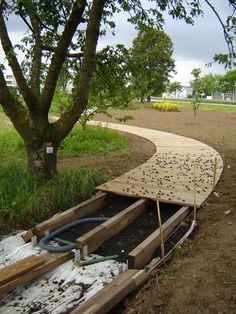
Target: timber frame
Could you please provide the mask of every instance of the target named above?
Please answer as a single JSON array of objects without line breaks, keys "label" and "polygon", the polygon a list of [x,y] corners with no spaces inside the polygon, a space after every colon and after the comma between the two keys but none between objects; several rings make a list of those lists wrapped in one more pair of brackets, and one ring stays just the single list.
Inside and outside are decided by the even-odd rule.
[{"label": "timber frame", "polygon": [[[159,228],[154,232],[133,250],[128,255],[128,269],[122,273],[90,299],[72,311],[73,314],[106,313],[111,309],[127,295],[145,281],[148,277],[148,272],[144,270],[145,265],[152,259],[154,254],[160,243],[160,230]],[[10,292],[22,285],[44,274],[65,262],[75,257],[74,253],[69,251],[65,253],[43,253],[38,256],[30,256],[0,270],[0,295]],[[80,255],[83,260],[84,247],[87,248],[88,253],[93,253],[103,243],[124,229],[147,210],[150,201],[145,199],[134,200],[132,204],[76,240],[76,248],[80,251]],[[95,212],[105,206],[110,196],[108,193],[99,192],[90,199],[61,213],[57,214],[44,222],[37,225],[28,231],[22,236],[26,243],[34,236],[41,237],[48,231],[52,231],[60,227],[65,224]],[[166,237],[190,214],[190,208],[186,207],[181,207],[178,211],[167,220],[162,226],[164,237]]]}]

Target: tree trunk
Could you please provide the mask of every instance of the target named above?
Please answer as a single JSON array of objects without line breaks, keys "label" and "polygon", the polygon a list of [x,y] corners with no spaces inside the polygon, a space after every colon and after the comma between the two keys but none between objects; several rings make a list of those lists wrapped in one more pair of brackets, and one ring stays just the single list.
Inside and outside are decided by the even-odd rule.
[{"label": "tree trunk", "polygon": [[56,148],[50,143],[44,143],[41,147],[36,149],[34,148],[27,147],[28,159],[28,168],[30,172],[31,173],[36,175],[37,176],[42,177],[46,179],[51,179],[57,172],[57,148]]},{"label": "tree trunk", "polygon": [[149,102],[150,104],[151,100],[151,96],[149,94],[147,97],[147,102]]}]

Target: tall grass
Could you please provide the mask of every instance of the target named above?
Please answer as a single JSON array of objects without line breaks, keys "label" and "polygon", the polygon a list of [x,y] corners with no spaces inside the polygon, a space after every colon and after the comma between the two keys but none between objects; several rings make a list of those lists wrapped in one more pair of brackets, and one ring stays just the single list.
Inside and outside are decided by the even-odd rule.
[{"label": "tall grass", "polygon": [[64,210],[70,207],[74,204],[90,197],[94,192],[95,186],[105,182],[106,178],[100,171],[95,171],[85,168],[80,168],[77,170],[68,170],[60,173],[53,179],[49,181],[46,181],[29,174],[25,168],[20,163],[12,163],[10,164],[4,164],[0,165],[0,220],[1,224],[18,222],[19,223],[29,223],[33,220],[37,222],[42,220],[61,210]]},{"label": "tall grass", "polygon": [[4,161],[7,160],[8,162],[12,160],[12,161],[19,160],[23,160],[26,158],[26,154],[23,141],[19,135],[13,128],[11,125],[5,125],[4,128],[0,128],[0,160]]},{"label": "tall grass", "polygon": [[[32,223],[41,221],[49,217],[55,213],[66,209],[90,197],[94,192],[94,187],[102,183],[107,179],[104,174],[99,171],[93,171],[87,168],[82,168],[64,171],[58,174],[53,180],[47,181],[36,177],[29,174],[26,169],[26,153],[23,141],[10,124],[5,123],[0,126],[0,230],[6,230],[6,225],[15,227],[20,226],[20,228],[29,227]],[[81,127],[76,126],[68,137],[63,142],[59,150],[59,156],[64,157],[80,156],[87,154],[95,154],[110,150],[116,150],[117,154],[128,150],[128,141],[119,133],[98,127],[87,126],[84,131]]]},{"label": "tall grass", "polygon": [[[127,139],[120,134],[114,131],[109,130],[98,126],[88,126],[84,129],[77,125],[67,137],[61,144],[58,152],[58,156],[63,157],[76,157],[87,154],[92,155],[96,154],[100,152],[118,150],[122,151],[128,149],[128,143]],[[0,128],[0,161],[22,161],[26,160],[26,153],[23,141],[15,130],[10,126],[6,126],[8,127]]]},{"label": "tall grass", "polygon": [[106,151],[118,150],[118,149],[122,150],[128,147],[128,143],[126,139],[120,134],[116,132],[97,126],[96,127],[92,126],[88,126],[84,129],[79,126],[75,126],[71,133],[68,136],[61,144],[59,151],[59,156],[75,157],[80,155],[89,154],[91,155]]}]

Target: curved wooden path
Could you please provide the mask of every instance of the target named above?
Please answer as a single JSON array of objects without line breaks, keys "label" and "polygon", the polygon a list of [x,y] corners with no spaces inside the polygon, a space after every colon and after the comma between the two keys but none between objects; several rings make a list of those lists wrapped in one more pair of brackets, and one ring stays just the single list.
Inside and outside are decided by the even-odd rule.
[{"label": "curved wooden path", "polygon": [[146,162],[126,173],[97,187],[96,190],[134,197],[156,200],[156,194],[161,202],[185,205],[194,207],[194,165],[195,163],[196,206],[200,207],[212,192],[221,175],[223,168],[223,162],[219,153],[211,147],[203,143],[193,139],[165,132],[126,125],[93,121],[89,124],[98,125],[120,131],[131,133],[142,137],[152,142],[156,148],[156,153]]}]

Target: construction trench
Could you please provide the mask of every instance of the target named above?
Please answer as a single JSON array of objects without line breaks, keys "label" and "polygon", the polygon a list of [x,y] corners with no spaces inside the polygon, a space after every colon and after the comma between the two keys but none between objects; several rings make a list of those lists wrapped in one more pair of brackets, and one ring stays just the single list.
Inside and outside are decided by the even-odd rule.
[{"label": "construction trench", "polygon": [[155,267],[159,267],[170,258],[175,247],[183,242],[194,229],[197,220],[196,211],[212,192],[219,179],[223,169],[223,163],[219,153],[210,147],[198,141],[169,133],[117,124],[104,124],[103,126],[132,133],[146,138],[156,145],[156,153],[145,163],[123,175],[97,187],[97,193],[90,199],[35,226],[29,230],[4,239],[0,243],[0,308],[3,313],[107,313],[128,294],[147,280],[149,274]]}]

